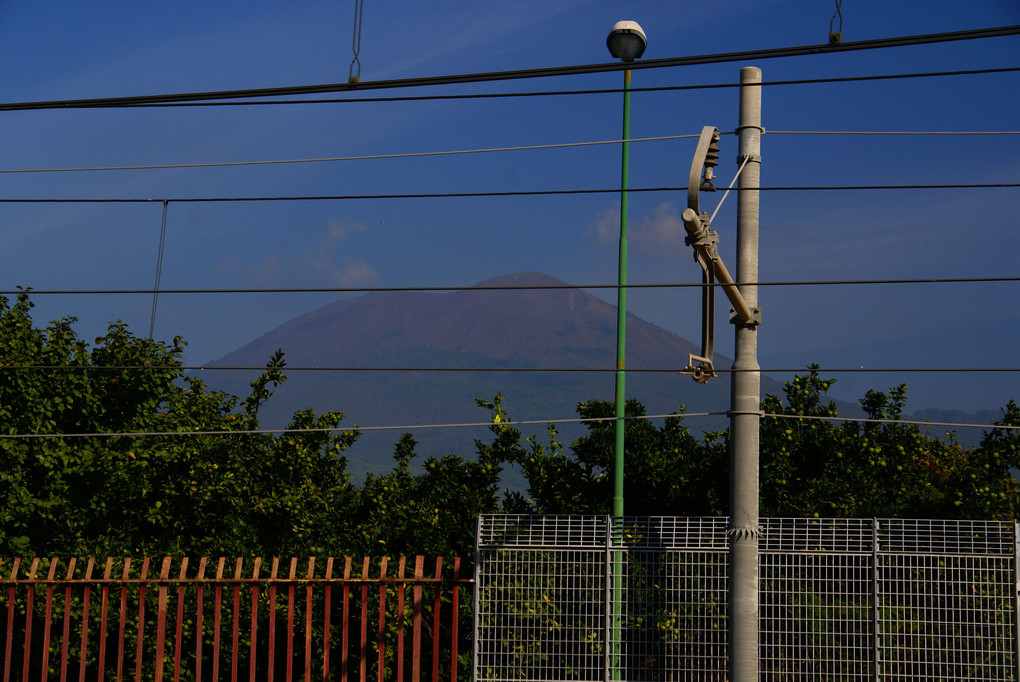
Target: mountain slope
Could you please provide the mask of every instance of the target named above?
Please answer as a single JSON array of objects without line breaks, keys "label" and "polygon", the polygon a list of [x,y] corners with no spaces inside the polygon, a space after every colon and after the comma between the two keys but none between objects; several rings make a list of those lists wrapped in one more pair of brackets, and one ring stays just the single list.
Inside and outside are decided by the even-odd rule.
[{"label": "mountain slope", "polygon": [[[329,304],[292,320],[220,360],[217,364],[236,364],[242,360],[264,360],[273,349],[284,348],[292,365],[369,365],[413,351],[465,353],[454,366],[471,366],[470,356],[476,354],[517,367],[615,368],[616,338],[616,309],[590,294],[576,289],[492,290],[499,287],[566,286],[564,282],[540,273],[521,273],[480,282],[471,289],[439,294],[416,292],[378,292]],[[631,314],[627,326],[628,368],[673,367],[681,355],[683,365],[689,352],[697,352],[692,344]]]},{"label": "mountain slope", "polygon": [[[499,291],[499,287],[567,286],[561,281],[540,273],[519,273],[481,282],[470,289],[446,293],[382,292],[341,300],[297,317],[215,362],[212,366],[262,365],[278,347],[285,351],[288,365],[299,367],[564,368],[608,371],[557,372],[295,371],[265,407],[264,423],[279,427],[296,408],[343,409],[346,423],[366,426],[482,422],[488,415],[474,404],[475,397],[491,400],[498,391],[513,419],[572,419],[576,403],[591,398],[613,400],[616,345],[616,308],[583,291],[569,288]],[[686,364],[688,353],[699,351],[690,342],[630,314],[627,329],[627,369],[627,395],[643,401],[651,414],[672,412],[685,403],[691,411],[725,411],[728,401],[728,382],[724,376],[703,386],[673,372],[638,372],[642,369],[678,369]],[[473,438],[487,438],[484,428],[415,430],[422,454],[474,453]],[[366,432],[349,454],[354,472],[384,468],[400,431]],[[207,371],[203,377],[210,385],[244,395],[253,373]],[[691,421],[692,428],[719,428],[722,419]],[[544,433],[544,425],[523,428],[524,434]],[[723,368],[731,361],[720,357],[716,363]],[[770,381],[762,390],[778,390]],[[577,426],[564,435],[577,433]]]}]

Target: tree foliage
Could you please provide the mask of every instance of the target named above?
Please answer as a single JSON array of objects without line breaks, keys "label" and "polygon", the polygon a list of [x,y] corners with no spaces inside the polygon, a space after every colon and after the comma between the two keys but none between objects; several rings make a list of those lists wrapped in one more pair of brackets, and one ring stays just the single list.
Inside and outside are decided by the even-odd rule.
[{"label": "tree foliage", "polygon": [[[784,396],[767,396],[761,404],[765,413],[760,430],[760,512],[766,516],[982,518],[1015,518],[1020,490],[1013,474],[1020,465],[1020,431],[990,430],[976,449],[964,449],[951,434],[938,438],[921,425],[901,423],[907,388],[904,384],[885,391],[870,391],[859,401],[866,417],[859,421],[839,421],[835,403],[825,397],[835,380],[821,378],[816,367],[784,384]],[[728,513],[729,442],[727,432],[712,432],[699,441],[683,424],[681,413],[657,426],[642,418],[626,422],[625,511],[628,515],[714,515]],[[574,442],[568,455],[552,435],[548,447],[533,443],[518,456],[529,481],[530,510],[541,513],[610,513],[612,496],[613,422],[587,421],[588,433]],[[615,413],[610,402],[590,401],[578,404],[578,414],[585,419],[606,419]],[[1010,400],[998,425],[1020,426],[1020,408]],[[642,405],[629,400],[625,413],[632,418],[646,414]]]},{"label": "tree foliage", "polygon": [[[216,391],[183,371],[184,341],[160,342],[134,336],[123,323],[114,322],[92,345],[75,336],[72,317],[35,328],[27,292],[12,301],[0,296],[0,555],[287,555],[396,554],[470,555],[478,513],[609,513],[614,441],[611,403],[591,399],[576,407],[588,431],[566,448],[551,425],[546,438],[526,437],[512,424],[500,398],[476,401],[492,419],[489,441],[476,440],[474,458],[451,454],[417,461],[415,438],[405,433],[394,447],[392,470],[355,483],[346,469],[345,451],[357,443],[357,428],[341,429],[342,412],[297,411],[284,434],[260,431],[259,410],[286,378],[282,351],[275,353],[244,399]],[[832,421],[837,408],[825,395],[833,383],[813,370],[786,383],[783,396],[766,396],[761,431],[761,512],[773,516],[900,516],[1014,518],[1019,492],[1012,474],[1020,464],[1020,431],[988,431],[977,448],[965,449],[951,437],[937,438],[921,426],[879,421]],[[719,515],[728,509],[729,442],[726,431],[693,436],[681,412],[657,423],[644,418],[645,408],[634,400],[627,402],[625,502],[629,515]],[[869,393],[860,401],[868,418],[897,421],[906,403],[905,385]],[[500,478],[506,465],[522,468],[528,490],[502,492]],[[1000,423],[1020,426],[1020,408],[1010,401]]]}]

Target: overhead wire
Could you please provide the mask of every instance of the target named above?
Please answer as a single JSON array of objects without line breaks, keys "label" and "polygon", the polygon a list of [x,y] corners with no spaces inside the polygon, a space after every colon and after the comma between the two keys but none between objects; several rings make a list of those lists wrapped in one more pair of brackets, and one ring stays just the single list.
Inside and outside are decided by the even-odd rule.
[{"label": "overhead wire", "polygon": [[[286,372],[380,372],[477,373],[614,373],[616,368],[540,367],[520,367],[516,366],[496,367],[428,366],[370,366],[288,365],[282,368]],[[266,365],[55,365],[6,364],[0,366],[0,372],[25,370],[46,371],[165,371],[172,370],[185,372],[266,371]],[[924,367],[902,368],[834,368],[820,367],[813,370],[819,373],[1003,373],[1020,372],[1020,367]],[[810,372],[812,368],[775,368],[765,367],[752,370],[714,368],[716,373],[746,373],[781,374]],[[628,368],[627,372],[642,373],[678,373],[677,367],[665,368]]]},{"label": "overhead wire", "polygon": [[934,426],[954,428],[981,428],[987,430],[1020,431],[1020,426],[989,424],[973,424],[962,422],[950,422],[895,419],[845,417],[833,416],[805,415],[795,415],[764,413],[760,416],[767,418],[818,421],[829,421],[903,425]]},{"label": "overhead wire", "polygon": [[162,219],[160,231],[155,276],[155,280],[152,295],[152,302],[149,331],[149,339],[153,338],[161,276],[165,250],[165,242],[167,221],[168,201],[163,201]]},{"label": "overhead wire", "polygon": [[[615,194],[620,192],[619,188],[588,188],[580,189],[496,191],[478,192],[393,193],[387,194],[243,196],[225,197],[173,197],[165,200],[177,203],[232,203],[257,202],[346,201],[454,198],[478,198]],[[1020,182],[983,183],[941,183],[845,185],[814,185],[764,186],[751,189],[755,192],[784,191],[866,191],[891,190],[1005,189],[1020,187]],[[76,197],[35,197],[2,197],[0,203],[41,204],[51,203],[98,204],[162,203],[163,198],[125,197],[118,198]],[[668,192],[687,192],[687,186],[662,186],[658,187],[628,188],[628,192],[645,193]],[[733,192],[749,191],[738,187]]]},{"label": "overhead wire", "polygon": [[1020,25],[1014,25],[929,34],[874,39],[836,44],[808,45],[646,60],[624,63],[615,62],[573,66],[386,80],[202,92],[8,103],[0,104],[0,111],[17,111],[47,109],[102,108],[129,106],[144,104],[306,95],[336,92],[465,84],[612,72],[630,69],[652,69],[837,53],[842,52],[925,45],[939,43],[1020,35]]},{"label": "overhead wire", "polygon": [[[670,413],[624,417],[547,419],[446,423],[336,427],[326,427],[231,430],[156,431],[0,434],[0,440],[26,440],[64,438],[132,438],[155,437],[197,437],[257,435],[293,435],[323,433],[345,433],[379,431],[404,431],[455,428],[481,428],[565,424],[575,423],[584,424],[604,422],[649,420],[654,419],[727,416],[728,412],[709,411],[703,412]],[[760,413],[760,417],[767,418],[909,425],[956,428],[979,428],[985,430],[1020,431],[1020,426],[996,424],[974,424],[963,422],[949,422],[890,419]]]},{"label": "overhead wire", "polygon": [[[102,437],[147,437],[170,436],[202,436],[288,434],[333,433],[363,431],[386,431],[399,430],[403,431],[425,429],[534,425],[547,424],[586,423],[616,421],[617,417],[599,418],[571,418],[552,420],[547,419],[502,421],[497,423],[491,421],[479,422],[442,423],[403,425],[332,427],[318,427],[294,429],[283,428],[242,430],[206,430],[184,431],[94,432],[72,433],[0,434],[0,439],[83,438]],[[624,417],[620,418],[627,421],[682,416],[702,416],[725,415],[725,412],[702,412],[696,413],[651,415]]]},{"label": "overhead wire", "polygon": [[767,130],[765,134],[796,135],[818,135],[851,136],[859,135],[866,136],[974,136],[999,135],[1020,135],[1020,131],[845,131],[813,131],[801,130],[797,131],[791,130]]},{"label": "overhead wire", "polygon": [[[384,97],[359,97],[271,100],[165,102],[128,105],[123,108],[208,107],[230,107],[280,105],[339,104],[487,99],[618,94],[624,92],[623,88],[613,88],[465,93],[457,94],[388,96]],[[989,68],[892,74],[874,74],[870,75],[763,81],[760,85],[764,87],[775,86],[805,85],[961,76],[1008,73],[1020,71],[1020,67],[995,67]],[[734,82],[718,83],[633,87],[628,90],[632,93],[642,93],[739,88],[741,84]]]},{"label": "overhead wire", "polygon": [[[620,139],[484,148],[346,156],[237,161],[79,167],[56,167],[0,169],[0,174],[79,172],[210,168],[356,161],[448,156],[506,152],[574,148],[658,141],[664,141],[697,138],[699,133]],[[997,136],[1020,135],[1020,130],[1014,131],[805,131],[767,130],[765,134],[796,135],[851,135],[906,136]],[[734,131],[725,131],[720,134],[733,135]]]},{"label": "overhead wire", "polygon": [[[394,286],[259,288],[214,288],[160,289],[161,294],[254,294],[277,293],[360,293],[415,292],[508,291],[616,289],[623,285],[615,283],[508,285],[486,285]],[[748,285],[767,287],[772,286],[870,285],[976,283],[1003,283],[1020,281],[1020,276],[986,276],[981,277],[899,278],[822,280],[774,280],[747,282]],[[17,295],[23,293],[34,295],[80,295],[151,294],[153,289],[22,289],[0,290],[0,295]],[[689,288],[700,288],[705,286],[722,287],[724,283],[678,282],[657,282],[653,283],[629,283],[623,286],[634,289]]]},{"label": "overhead wire", "polygon": [[[11,169],[0,169],[0,174],[62,172],[149,170],[271,165],[393,159],[476,154],[487,153],[570,148],[622,144],[625,140],[603,140],[533,145],[418,152],[291,159],[166,164],[55,168]],[[625,141],[632,142],[667,141],[699,137],[697,133],[688,134],[633,138]]]}]

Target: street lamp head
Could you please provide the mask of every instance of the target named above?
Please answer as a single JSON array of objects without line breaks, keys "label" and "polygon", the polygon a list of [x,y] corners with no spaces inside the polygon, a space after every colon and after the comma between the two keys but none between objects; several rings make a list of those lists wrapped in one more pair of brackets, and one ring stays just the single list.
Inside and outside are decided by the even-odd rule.
[{"label": "street lamp head", "polygon": [[626,62],[630,62],[640,57],[644,52],[647,45],[647,38],[639,24],[633,21],[620,21],[614,25],[607,39],[607,45],[612,56]]}]

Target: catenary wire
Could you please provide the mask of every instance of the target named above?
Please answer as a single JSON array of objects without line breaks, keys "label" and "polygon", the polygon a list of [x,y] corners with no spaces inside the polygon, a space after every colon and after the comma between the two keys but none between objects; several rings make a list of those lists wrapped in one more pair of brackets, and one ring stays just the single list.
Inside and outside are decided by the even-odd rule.
[{"label": "catenary wire", "polygon": [[971,424],[955,422],[942,422],[913,420],[845,417],[833,416],[799,415],[793,415],[765,413],[760,416],[765,418],[824,421],[857,422],[861,423],[894,424],[913,425],[933,427],[933,426],[959,428],[977,428],[997,430],[1020,430],[1020,426],[988,424]]},{"label": "catenary wire", "polygon": [[[572,418],[554,420],[550,419],[451,423],[371,426],[325,427],[294,429],[281,428],[277,429],[182,431],[160,432],[156,431],[140,432],[102,432],[63,434],[55,433],[20,434],[0,434],[0,439],[80,438],[187,436],[221,436],[283,434],[333,433],[361,431],[382,431],[424,429],[457,428],[530,425],[570,423],[585,423],[615,421],[617,417],[597,418]],[[620,418],[627,421],[684,416],[700,417],[704,416],[725,415],[725,412],[702,412],[698,413],[647,415]]]},{"label": "catenary wire", "polygon": [[766,134],[809,135],[858,135],[867,136],[871,135],[878,136],[972,136],[995,135],[1020,135],[1020,131],[801,131],[765,130]]},{"label": "catenary wire", "polygon": [[[587,284],[487,285],[376,287],[316,287],[294,288],[218,288],[160,289],[160,294],[254,294],[277,293],[365,293],[412,292],[499,291],[605,289],[617,289],[622,285],[617,284]],[[899,278],[856,280],[812,280],[747,282],[742,284],[760,286],[877,285],[910,284],[981,283],[1003,283],[1020,281],[1020,276],[987,277],[919,278]],[[34,295],[85,295],[152,294],[154,289],[32,289],[0,290],[0,295],[15,295],[23,293]],[[724,283],[660,282],[656,283],[629,283],[623,286],[634,289],[685,288],[699,288],[705,286],[722,287]]]},{"label": "catenary wire", "polygon": [[[331,104],[459,100],[464,99],[492,99],[522,97],[538,97],[619,94],[625,91],[621,88],[600,88],[594,89],[455,94],[376,97],[360,98],[356,97],[276,100],[216,101],[177,102],[126,105],[125,108],[199,107],[216,107],[278,105]],[[881,74],[873,75],[763,81],[760,85],[765,87],[774,86],[806,85],[925,78],[996,74],[1020,71],[1020,67],[991,68],[896,74]],[[740,88],[740,83],[724,83],[631,87],[630,93],[642,93],[735,88]]]},{"label": "catenary wire", "polygon": [[789,57],[795,57],[853,51],[924,45],[965,40],[982,39],[1020,35],[1020,25],[1013,25],[949,32],[856,41],[833,45],[821,44],[658,59],[623,63],[616,62],[562,67],[550,67],[524,70],[371,81],[219,91],[27,102],[0,104],[0,111],[84,108],[104,108],[170,102],[258,98],[270,96],[290,96],[339,92],[476,83],[613,72],[630,69],[653,69]]},{"label": "catenary wire", "polygon": [[[176,197],[165,200],[178,203],[223,203],[375,200],[500,197],[616,194],[620,192],[620,188],[596,189],[585,189],[423,193],[368,194],[354,195],[305,195],[226,197]],[[967,183],[872,185],[767,186],[756,188],[733,188],[733,192],[748,191],[858,191],[905,190],[992,189],[1004,189],[1020,187],[1019,183]],[[45,203],[108,204],[150,203],[163,202],[163,198],[53,198],[21,198],[0,198],[0,203],[40,204]],[[687,186],[664,186],[660,187],[629,188],[628,192],[650,193],[663,192],[687,192]]]},{"label": "catenary wire", "polygon": [[153,335],[156,317],[158,296],[159,292],[162,268],[165,254],[165,241],[167,221],[168,202],[164,199],[162,213],[162,220],[161,224],[154,285],[152,295],[152,302],[150,322],[148,339],[152,339]]},{"label": "catenary wire", "polygon": [[[272,165],[392,159],[476,154],[497,152],[526,151],[621,144],[626,140],[619,139],[505,147],[419,152],[333,157],[223,162],[165,164],[59,168],[9,169],[0,169],[2,174],[26,173],[105,171],[177,169]],[[625,142],[634,142],[665,141],[692,138],[697,138],[699,134],[689,134],[634,138]]]},{"label": "catenary wire", "polygon": [[[79,167],[64,167],[0,169],[1,174],[80,172],[142,170],[154,170],[235,167],[393,159],[430,157],[520,151],[528,151],[612,145],[634,142],[668,141],[700,137],[697,133],[622,139],[486,148],[348,156],[215,162]],[[765,134],[798,135],[875,135],[898,136],[999,136],[1020,135],[1020,131],[777,131],[767,130]],[[720,134],[733,135],[734,131],[724,131]]]},{"label": "catenary wire", "polygon": [[[225,430],[111,432],[0,434],[0,440],[16,440],[62,438],[165,437],[193,437],[288,434],[340,433],[348,432],[412,430],[543,425],[648,420],[653,419],[728,416],[728,412],[696,412],[647,415],[624,417],[549,419],[424,424],[338,427],[321,427],[294,429],[283,428],[279,429]],[[794,415],[759,413],[760,418],[832,421],[868,423],[916,425],[929,427],[978,428],[986,430],[1020,430],[1020,426],[993,424],[975,424],[951,422],[862,418],[830,416]]]},{"label": "catenary wire", "polygon": [[[285,371],[306,372],[384,372],[485,373],[615,373],[615,368],[537,367],[482,367],[432,366],[371,366],[287,365],[281,368]],[[6,364],[0,366],[0,372],[19,370],[58,371],[160,371],[173,370],[189,372],[250,371],[266,371],[265,365],[73,365],[50,365]],[[819,373],[1001,373],[1020,372],[1020,367],[924,367],[902,368],[831,368],[820,367],[814,370]],[[715,373],[745,373],[780,374],[810,372],[811,368],[765,368],[755,369],[732,369],[714,368]],[[677,367],[669,368],[628,368],[627,373],[678,373]]]}]

